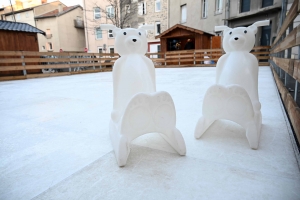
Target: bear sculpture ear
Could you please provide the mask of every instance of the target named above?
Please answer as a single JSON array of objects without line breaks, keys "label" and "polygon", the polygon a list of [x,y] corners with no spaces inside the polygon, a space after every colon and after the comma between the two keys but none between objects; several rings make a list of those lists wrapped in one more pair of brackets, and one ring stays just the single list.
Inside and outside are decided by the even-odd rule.
[{"label": "bear sculpture ear", "polygon": [[112,30],[113,32],[114,37],[115,37],[117,32],[120,30],[122,30],[114,25],[110,24],[100,24],[100,28],[103,30]]},{"label": "bear sculpture ear", "polygon": [[270,20],[265,20],[261,21],[258,21],[253,24],[247,28],[252,29],[255,34],[257,33],[257,27],[262,26],[268,26],[270,24]]}]

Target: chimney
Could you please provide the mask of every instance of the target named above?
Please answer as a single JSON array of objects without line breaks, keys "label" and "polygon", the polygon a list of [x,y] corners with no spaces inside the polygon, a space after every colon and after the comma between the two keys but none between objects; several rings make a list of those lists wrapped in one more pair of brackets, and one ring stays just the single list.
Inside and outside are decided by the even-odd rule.
[{"label": "chimney", "polygon": [[63,9],[62,4],[59,4],[58,7],[58,11],[59,13],[63,11]]}]

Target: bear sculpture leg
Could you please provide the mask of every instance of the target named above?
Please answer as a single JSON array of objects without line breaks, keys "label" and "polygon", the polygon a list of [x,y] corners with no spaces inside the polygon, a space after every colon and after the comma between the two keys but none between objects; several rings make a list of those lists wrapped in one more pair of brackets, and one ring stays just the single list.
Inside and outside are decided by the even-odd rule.
[{"label": "bear sculpture leg", "polygon": [[186,151],[185,143],[180,131],[176,127],[176,116],[174,103],[170,95],[166,92],[156,92],[152,94],[140,93],[132,97],[132,98],[129,102],[119,123],[114,123],[111,119],[110,128],[110,134],[118,165],[123,167],[126,163],[130,152],[130,145],[131,141],[140,136],[147,133],[156,132],[160,133],[165,140],[181,155],[185,155]]},{"label": "bear sculpture leg", "polygon": [[232,85],[225,87],[217,84],[210,87],[207,91],[204,98],[202,111],[203,115],[199,120],[196,126],[194,134],[196,138],[200,138],[203,134],[211,125],[215,120],[220,119],[226,119],[237,123],[241,125],[246,131],[246,136],[248,140],[249,144],[252,149],[257,149],[258,145],[261,123],[261,116],[260,111],[254,111],[252,103],[248,94],[245,89],[238,85]]}]

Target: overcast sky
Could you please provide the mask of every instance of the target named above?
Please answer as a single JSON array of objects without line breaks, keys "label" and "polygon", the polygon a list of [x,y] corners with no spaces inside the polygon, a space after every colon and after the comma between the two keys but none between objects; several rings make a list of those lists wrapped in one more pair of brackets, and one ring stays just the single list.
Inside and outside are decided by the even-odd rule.
[{"label": "overcast sky", "polygon": [[[83,6],[83,0],[59,0],[67,6],[71,6],[79,4],[79,5]],[[10,0],[0,0],[0,7],[4,6],[2,5],[6,6],[10,5]],[[12,4],[16,3],[15,2],[15,0],[11,0]],[[48,3],[56,0],[47,0]]]}]

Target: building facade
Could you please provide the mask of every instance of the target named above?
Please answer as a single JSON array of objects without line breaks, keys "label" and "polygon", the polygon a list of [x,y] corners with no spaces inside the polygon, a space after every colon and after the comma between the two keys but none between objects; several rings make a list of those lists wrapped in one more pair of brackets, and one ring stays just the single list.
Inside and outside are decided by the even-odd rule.
[{"label": "building facade", "polygon": [[169,2],[169,28],[177,24],[181,24],[192,28],[204,31],[208,33],[214,34],[214,26],[224,25],[225,23],[224,19],[226,10],[225,9],[225,0],[173,0]]},{"label": "building facade", "polygon": [[[152,52],[156,52],[160,51],[160,40],[154,37],[168,29],[168,0],[129,0],[119,1],[114,9],[107,0],[99,0],[95,2],[84,0],[85,13],[84,14],[85,28],[86,42],[89,52],[117,53],[114,48],[114,38],[111,31],[101,30],[100,28],[100,24],[115,24],[119,27],[126,28],[130,27],[133,28],[137,28],[144,24],[153,24],[156,29],[147,31],[148,51]],[[121,22],[118,24],[114,21],[110,19],[110,16],[115,16],[116,14]]]},{"label": "building facade", "polygon": [[42,52],[49,51],[58,52],[62,51],[67,52],[83,52],[85,48],[84,24],[83,21],[83,8],[78,5],[77,6],[65,7],[60,6],[59,8],[52,11],[35,17],[37,27],[42,30],[46,31],[46,37],[40,35],[38,36],[39,44],[39,50]]}]

